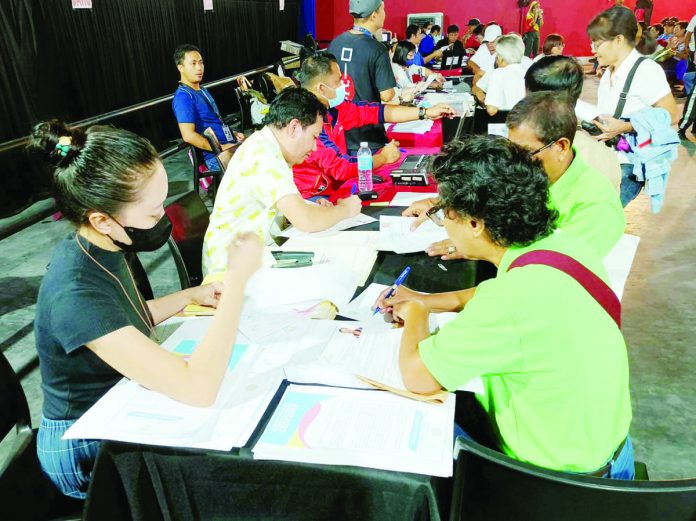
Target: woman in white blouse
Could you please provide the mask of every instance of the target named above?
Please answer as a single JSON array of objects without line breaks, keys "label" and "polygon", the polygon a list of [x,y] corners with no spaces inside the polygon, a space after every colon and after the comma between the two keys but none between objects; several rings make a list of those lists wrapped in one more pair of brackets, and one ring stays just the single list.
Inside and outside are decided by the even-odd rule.
[{"label": "woman in white blouse", "polygon": [[[409,65],[414,58],[416,49],[415,44],[405,40],[399,42],[396,46],[392,60],[392,67],[397,85],[400,92],[400,97],[405,101],[411,101],[416,94],[424,89],[426,85],[426,80],[432,75],[436,76],[430,85],[434,88],[441,86],[444,81],[442,75],[435,73],[423,66]],[[423,79],[415,84],[412,77],[416,74]]]},{"label": "woman in white blouse", "polygon": [[[638,67],[627,95],[625,105],[619,119],[613,117],[616,110],[629,73],[641,56],[635,48],[638,26],[635,16],[630,10],[620,7],[613,7],[601,13],[590,22],[587,32],[592,42],[592,48],[600,66],[607,66],[607,70],[601,78],[598,90],[598,106],[600,117],[593,121],[603,132],[596,137],[600,140],[609,140],[617,136],[634,132],[633,126],[627,119],[631,115],[649,107],[662,108],[670,114],[672,125],[678,121],[677,106],[664,72],[660,65],[649,59],[644,60]],[[644,183],[638,180],[633,173],[633,165],[622,152],[617,152],[622,165],[621,200],[624,207],[639,194]]]}]

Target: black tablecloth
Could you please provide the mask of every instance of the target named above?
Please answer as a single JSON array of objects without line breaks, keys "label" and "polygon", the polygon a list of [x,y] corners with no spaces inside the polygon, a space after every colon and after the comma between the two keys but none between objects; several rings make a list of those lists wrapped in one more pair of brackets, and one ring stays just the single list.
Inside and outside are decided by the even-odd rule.
[{"label": "black tablecloth", "polygon": [[437,520],[445,518],[450,500],[451,480],[420,475],[346,466],[325,466],[284,462],[252,460],[249,455],[186,449],[173,449],[104,441],[96,465],[91,488],[85,511],[85,519],[102,521],[117,520],[212,520],[217,519],[358,520]]},{"label": "black tablecloth", "polygon": [[[233,452],[168,448],[104,441],[97,460],[85,512],[86,519],[102,521],[115,520],[215,520],[219,519],[350,520],[438,520],[447,518],[452,483],[450,479],[356,467],[320,465],[252,460],[250,449],[262,432],[287,385],[283,384],[246,448]],[[406,284],[415,290],[433,292],[468,288],[483,278],[480,264],[469,261],[444,261],[419,253],[402,255],[381,251],[368,281],[391,285],[407,264],[413,269]],[[401,208],[370,207],[364,210],[369,215],[399,215]],[[378,222],[357,229],[378,230]]]}]

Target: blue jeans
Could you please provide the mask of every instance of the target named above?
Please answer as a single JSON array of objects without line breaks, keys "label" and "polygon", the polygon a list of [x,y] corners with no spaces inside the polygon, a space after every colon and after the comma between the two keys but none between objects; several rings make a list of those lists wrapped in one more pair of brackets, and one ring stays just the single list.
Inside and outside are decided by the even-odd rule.
[{"label": "blue jeans", "polygon": [[684,75],[683,80],[686,95],[688,95],[692,92],[696,78],[696,72],[689,72]]},{"label": "blue jeans", "polygon": [[623,207],[626,207],[630,202],[636,198],[644,186],[644,182],[637,179],[633,172],[634,169],[633,164],[626,163],[628,164],[621,164],[622,175],[620,189],[620,198]]},{"label": "blue jeans", "polygon": [[212,157],[210,158],[205,160],[206,165],[209,170],[221,170],[221,166],[217,158],[218,157]]},{"label": "blue jeans", "polygon": [[623,448],[616,458],[616,459],[611,462],[609,473],[605,477],[612,479],[627,480],[635,480],[634,452],[630,436],[627,436],[626,442]]},{"label": "blue jeans", "polygon": [[76,420],[51,420],[42,417],[37,437],[37,453],[41,468],[44,473],[64,495],[79,499],[84,499],[91,479],[91,474],[100,445],[98,440],[61,440],[62,436]]}]

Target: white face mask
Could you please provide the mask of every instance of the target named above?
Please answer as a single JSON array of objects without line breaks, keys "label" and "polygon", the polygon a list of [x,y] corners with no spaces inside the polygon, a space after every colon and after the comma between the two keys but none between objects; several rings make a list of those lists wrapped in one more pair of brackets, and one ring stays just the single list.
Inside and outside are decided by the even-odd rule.
[{"label": "white face mask", "polygon": [[425,30],[425,34],[427,35],[431,34],[431,30]]}]

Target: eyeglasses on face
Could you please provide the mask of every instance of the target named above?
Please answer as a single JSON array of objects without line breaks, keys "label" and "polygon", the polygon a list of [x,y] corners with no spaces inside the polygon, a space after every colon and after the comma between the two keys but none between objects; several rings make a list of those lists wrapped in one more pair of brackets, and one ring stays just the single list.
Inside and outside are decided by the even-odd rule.
[{"label": "eyeglasses on face", "polygon": [[530,152],[530,155],[534,157],[535,156],[541,152],[549,148],[557,142],[559,140],[554,140],[535,150]]}]

